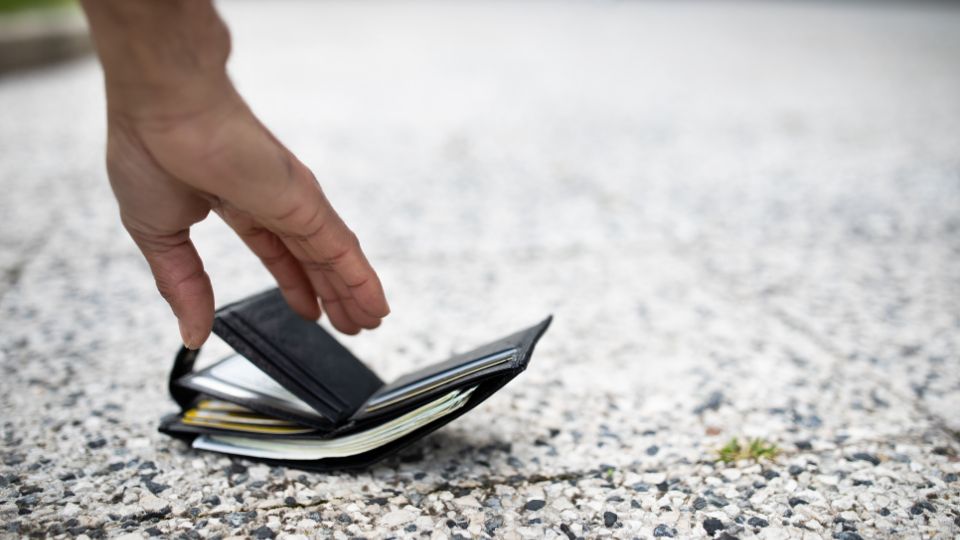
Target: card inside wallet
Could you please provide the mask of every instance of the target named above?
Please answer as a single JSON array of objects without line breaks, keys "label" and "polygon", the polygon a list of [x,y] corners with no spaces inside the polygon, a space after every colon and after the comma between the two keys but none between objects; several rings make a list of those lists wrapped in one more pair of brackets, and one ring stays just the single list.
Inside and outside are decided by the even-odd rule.
[{"label": "card inside wallet", "polygon": [[170,392],[182,410],[163,419],[160,430],[191,441],[195,448],[296,465],[301,468],[325,469],[368,465],[435,430],[482,402],[526,368],[535,345],[550,323],[550,317],[532,327],[386,383],[318,324],[302,319],[292,311],[276,288],[219,309],[215,315],[214,332],[235,351],[208,367],[194,371],[198,351],[181,349],[170,376]]}]

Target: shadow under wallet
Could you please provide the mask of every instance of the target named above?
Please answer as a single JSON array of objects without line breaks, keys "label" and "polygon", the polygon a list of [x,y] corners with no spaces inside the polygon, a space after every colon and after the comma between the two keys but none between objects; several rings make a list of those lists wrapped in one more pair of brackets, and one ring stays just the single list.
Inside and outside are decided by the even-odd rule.
[{"label": "shadow under wallet", "polygon": [[213,332],[231,347],[234,353],[203,369],[193,370],[199,351],[182,348],[176,357],[169,381],[169,391],[182,410],[161,420],[160,431],[188,441],[196,449],[225,453],[303,469],[326,470],[369,466],[445,425],[484,401],[527,367],[535,345],[551,323],[551,316],[534,326],[386,383],[318,324],[301,318],[289,308],[278,289],[272,289],[216,310]]}]

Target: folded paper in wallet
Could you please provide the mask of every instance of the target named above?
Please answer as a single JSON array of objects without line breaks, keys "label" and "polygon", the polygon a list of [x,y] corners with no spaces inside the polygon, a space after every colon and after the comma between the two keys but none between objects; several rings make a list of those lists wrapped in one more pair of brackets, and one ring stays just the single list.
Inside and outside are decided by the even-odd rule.
[{"label": "folded paper in wallet", "polygon": [[182,348],[176,358],[169,382],[169,391],[182,410],[163,418],[160,431],[190,441],[194,448],[237,455],[300,468],[319,470],[368,466],[437,429],[484,401],[527,367],[535,345],[550,324],[551,317],[534,326],[386,383],[320,326],[295,315],[276,288],[226,306],[216,312],[213,331],[233,349],[234,353],[204,369],[193,370],[198,351]]}]

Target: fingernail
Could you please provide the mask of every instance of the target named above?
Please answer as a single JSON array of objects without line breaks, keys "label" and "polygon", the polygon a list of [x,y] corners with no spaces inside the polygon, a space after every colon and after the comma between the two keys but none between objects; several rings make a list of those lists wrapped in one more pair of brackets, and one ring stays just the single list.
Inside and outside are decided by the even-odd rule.
[{"label": "fingernail", "polygon": [[193,337],[192,336],[190,331],[186,325],[182,321],[178,321],[181,337],[184,345],[187,349],[194,350],[198,348]]}]

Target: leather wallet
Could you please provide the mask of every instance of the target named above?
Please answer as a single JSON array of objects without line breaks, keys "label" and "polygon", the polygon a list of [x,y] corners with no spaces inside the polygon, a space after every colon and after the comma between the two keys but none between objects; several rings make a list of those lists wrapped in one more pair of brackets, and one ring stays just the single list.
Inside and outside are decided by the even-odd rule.
[{"label": "leather wallet", "polygon": [[302,319],[290,309],[277,288],[223,307],[216,311],[213,331],[236,352],[204,369],[194,370],[199,351],[180,348],[169,378],[169,391],[181,410],[162,419],[160,431],[189,441],[196,449],[211,450],[304,469],[323,470],[368,466],[414,442],[477,406],[525,369],[536,344],[551,322],[551,316],[534,326],[386,383],[317,323]]}]

